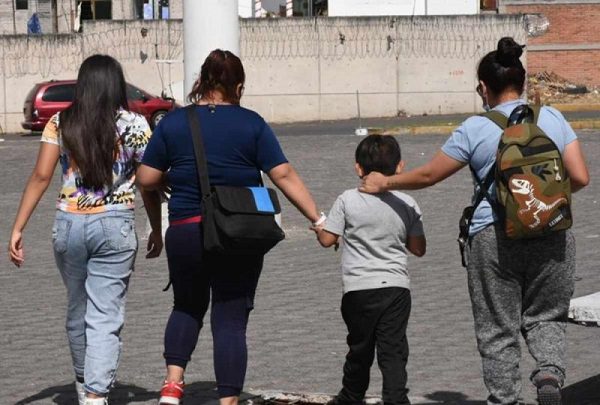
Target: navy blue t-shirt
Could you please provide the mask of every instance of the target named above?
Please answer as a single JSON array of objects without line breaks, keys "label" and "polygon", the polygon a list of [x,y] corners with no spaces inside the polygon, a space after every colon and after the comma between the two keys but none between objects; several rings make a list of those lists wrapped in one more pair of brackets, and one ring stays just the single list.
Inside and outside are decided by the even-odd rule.
[{"label": "navy blue t-shirt", "polygon": [[[194,107],[199,117],[205,148],[209,175],[210,185],[256,186],[260,184],[260,171],[269,172],[273,167],[288,162],[272,130],[260,115],[252,111],[236,105],[218,105],[213,108],[204,105]],[[185,109],[181,108],[173,111],[163,118],[154,131],[141,163],[166,173],[171,189],[171,197],[169,201],[169,220],[183,219],[200,214],[201,208],[200,186],[198,180],[193,143]]]}]

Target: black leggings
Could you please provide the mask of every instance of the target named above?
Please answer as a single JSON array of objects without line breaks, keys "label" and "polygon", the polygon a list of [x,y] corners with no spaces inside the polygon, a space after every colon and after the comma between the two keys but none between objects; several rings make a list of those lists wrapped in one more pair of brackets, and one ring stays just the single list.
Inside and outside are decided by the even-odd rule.
[{"label": "black leggings", "polygon": [[213,337],[213,347],[214,365],[219,397],[239,396],[243,386],[247,365],[246,328],[263,262],[263,255],[241,256],[226,256],[203,253],[201,227],[197,224],[185,224],[168,227],[165,238],[170,277],[174,293],[174,307],[167,324],[164,341],[166,364],[185,368],[195,348],[212,293],[211,325]]}]

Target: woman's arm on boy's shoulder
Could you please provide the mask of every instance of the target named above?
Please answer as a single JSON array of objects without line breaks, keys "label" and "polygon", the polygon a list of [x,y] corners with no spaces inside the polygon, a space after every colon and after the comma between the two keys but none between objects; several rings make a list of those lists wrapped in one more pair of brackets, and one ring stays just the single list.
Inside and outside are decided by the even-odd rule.
[{"label": "woman's arm on boy's shoulder", "polygon": [[406,246],[408,250],[416,256],[421,257],[425,255],[426,251],[426,239],[425,235],[414,236],[408,235]]}]

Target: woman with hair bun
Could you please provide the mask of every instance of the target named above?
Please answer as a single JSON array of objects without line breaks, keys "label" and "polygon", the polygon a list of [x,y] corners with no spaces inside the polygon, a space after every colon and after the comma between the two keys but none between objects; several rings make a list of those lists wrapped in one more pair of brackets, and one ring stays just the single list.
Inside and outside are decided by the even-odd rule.
[{"label": "woman with hair bun", "polygon": [[[187,108],[174,111],[163,118],[155,130],[143,160],[139,178],[141,184],[150,188],[159,188],[165,176],[171,188],[171,197],[169,201],[169,226],[165,238],[170,280],[173,286],[174,306],[168,321],[164,339],[167,373],[158,404],[178,405],[182,401],[184,386],[184,371],[195,348],[210,300],[215,375],[221,405],[236,405],[244,383],[247,364],[246,329],[263,263],[263,254],[229,256],[204,252],[201,225],[201,195],[196,166],[192,136],[186,116]],[[239,105],[245,80],[243,65],[238,57],[230,52],[218,49],[211,52],[202,65],[200,76],[188,97],[200,121],[211,185],[258,186],[261,181],[261,171],[265,172],[271,180],[312,224],[324,221],[308,190],[285,156],[272,130],[260,115]]]},{"label": "woman with hair bun", "polygon": [[[489,392],[488,404],[517,404],[521,389],[519,333],[522,333],[528,348],[537,363],[529,378],[537,388],[538,400],[541,405],[561,405],[561,390],[565,376],[566,322],[570,299],[574,288],[575,254],[575,241],[571,230],[553,232],[547,236],[522,241],[507,238],[488,200],[484,198],[475,210],[469,231],[467,274],[478,346],[482,360],[484,382]],[[364,178],[360,191],[377,193],[389,190],[420,189],[434,185],[452,175],[469,164],[479,180],[483,180],[494,165],[502,129],[485,116],[472,116],[462,123],[429,162],[412,170],[388,177],[373,172]],[[520,60],[524,47],[506,36],[498,42],[497,50],[490,52],[481,59],[477,71],[479,82],[477,89],[486,111],[492,109],[508,117],[520,106],[527,103],[521,99],[527,74]],[[563,163],[570,178],[572,193],[588,185],[589,175],[579,141],[568,123],[556,109],[544,106],[540,111],[537,124],[554,142],[562,154]],[[488,192],[495,198],[495,188],[493,182]],[[476,184],[474,198],[480,189]]]}]

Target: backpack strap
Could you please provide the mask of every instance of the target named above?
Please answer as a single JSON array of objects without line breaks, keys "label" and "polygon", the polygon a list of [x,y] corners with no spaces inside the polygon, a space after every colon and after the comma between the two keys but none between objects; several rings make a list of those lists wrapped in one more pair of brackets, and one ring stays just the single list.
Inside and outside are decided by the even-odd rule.
[{"label": "backpack strap", "polygon": [[531,105],[529,106],[533,112],[533,122],[536,126],[538,122],[538,121],[542,106],[538,104],[534,105]]},{"label": "backpack strap", "polygon": [[[462,237],[466,238],[472,222],[472,219],[477,208],[484,198],[488,199],[493,210],[495,210],[495,204],[488,192],[489,188],[494,180],[495,174],[496,163],[494,163],[488,172],[483,182],[482,183],[471,165],[469,167],[475,180],[479,186],[479,191],[472,206],[466,208],[463,213],[463,217],[461,221],[465,220],[465,228],[463,229],[461,224],[461,234],[459,237],[459,242]],[[465,235],[461,235],[463,231],[466,232]],[[463,266],[465,264],[463,256]],[[469,210],[467,214],[467,209]]]},{"label": "backpack strap", "polygon": [[479,190],[473,205],[474,211],[485,197],[490,204],[491,208],[495,210],[496,206],[496,202],[491,196],[488,191],[495,178],[496,162],[494,162],[483,181],[479,179],[475,171],[470,164],[469,167],[475,180],[479,187]]},{"label": "backpack strap", "polygon": [[508,117],[507,117],[502,113],[498,111],[492,110],[478,115],[487,118],[493,122],[503,130],[507,128],[508,124]]}]

